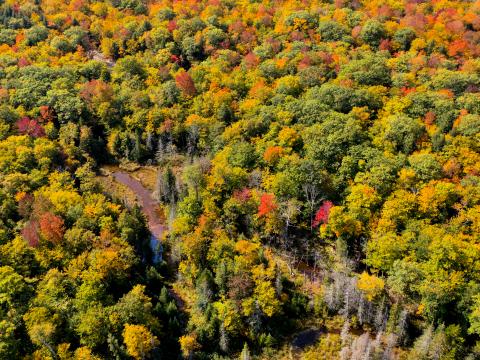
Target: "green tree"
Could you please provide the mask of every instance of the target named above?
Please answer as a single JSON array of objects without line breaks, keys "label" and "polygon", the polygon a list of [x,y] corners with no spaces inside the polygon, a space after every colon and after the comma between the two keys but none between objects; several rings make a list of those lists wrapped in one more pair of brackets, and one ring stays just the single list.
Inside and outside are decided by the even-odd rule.
[{"label": "green tree", "polygon": [[387,37],[385,28],[383,24],[378,21],[374,19],[368,19],[362,27],[360,34],[361,41],[362,40],[373,48],[377,48],[379,45],[381,40]]}]

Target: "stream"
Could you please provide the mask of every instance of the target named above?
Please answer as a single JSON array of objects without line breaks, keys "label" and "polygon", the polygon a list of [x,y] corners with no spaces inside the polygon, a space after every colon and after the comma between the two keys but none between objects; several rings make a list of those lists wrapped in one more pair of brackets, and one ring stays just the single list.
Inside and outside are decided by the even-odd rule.
[{"label": "stream", "polygon": [[153,198],[151,191],[144,187],[142,183],[125,172],[119,171],[114,171],[112,174],[113,178],[118,182],[126,186],[135,194],[143,213],[144,213],[147,218],[147,222],[151,235],[150,244],[153,254],[153,263],[161,262],[163,249],[161,242],[162,235],[164,230],[164,226],[158,212],[158,207],[159,203]]}]

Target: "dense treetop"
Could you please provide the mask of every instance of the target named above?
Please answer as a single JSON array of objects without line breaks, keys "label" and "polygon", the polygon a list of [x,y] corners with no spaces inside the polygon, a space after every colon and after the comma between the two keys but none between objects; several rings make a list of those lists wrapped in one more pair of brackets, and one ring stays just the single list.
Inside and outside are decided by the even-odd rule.
[{"label": "dense treetop", "polygon": [[[330,359],[474,359],[480,356],[480,7],[480,1],[355,1],[211,0],[159,1],[137,0],[0,0],[0,358],[53,359],[240,358],[283,358],[294,333],[310,326],[323,331],[314,346],[300,353],[307,360],[321,354]],[[138,207],[129,208],[94,180],[101,165],[133,163],[159,167],[155,193],[166,214],[165,263],[153,263],[146,220]]]}]

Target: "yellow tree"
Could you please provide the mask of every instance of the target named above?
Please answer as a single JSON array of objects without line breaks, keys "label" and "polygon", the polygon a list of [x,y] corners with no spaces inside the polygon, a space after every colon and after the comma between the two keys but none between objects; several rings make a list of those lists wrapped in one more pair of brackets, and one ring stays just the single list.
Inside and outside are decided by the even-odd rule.
[{"label": "yellow tree", "polygon": [[153,349],[159,344],[157,337],[152,334],[147,328],[141,325],[134,325],[126,324],[124,328],[123,336],[127,351],[129,355],[138,360],[142,360],[148,358]]},{"label": "yellow tree", "polygon": [[197,340],[196,334],[187,334],[187,335],[180,337],[179,341],[183,356],[190,359],[192,358],[194,351],[200,349],[200,345]]}]

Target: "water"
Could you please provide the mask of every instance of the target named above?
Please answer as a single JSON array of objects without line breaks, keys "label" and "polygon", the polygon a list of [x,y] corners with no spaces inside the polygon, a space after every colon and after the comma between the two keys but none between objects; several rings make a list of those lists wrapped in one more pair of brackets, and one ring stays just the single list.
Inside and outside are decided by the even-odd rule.
[{"label": "water", "polygon": [[293,346],[297,348],[302,349],[308,346],[311,346],[315,344],[318,340],[321,334],[322,333],[320,329],[307,329],[297,334],[292,343]]},{"label": "water", "polygon": [[158,264],[162,259],[163,247],[161,241],[162,235],[164,230],[164,226],[158,212],[158,202],[153,197],[151,192],[141,184],[141,182],[131,176],[127,173],[120,171],[116,171],[112,173],[115,180],[131,189],[135,195],[147,219],[147,223],[151,234],[150,244],[153,254],[153,262]]}]

